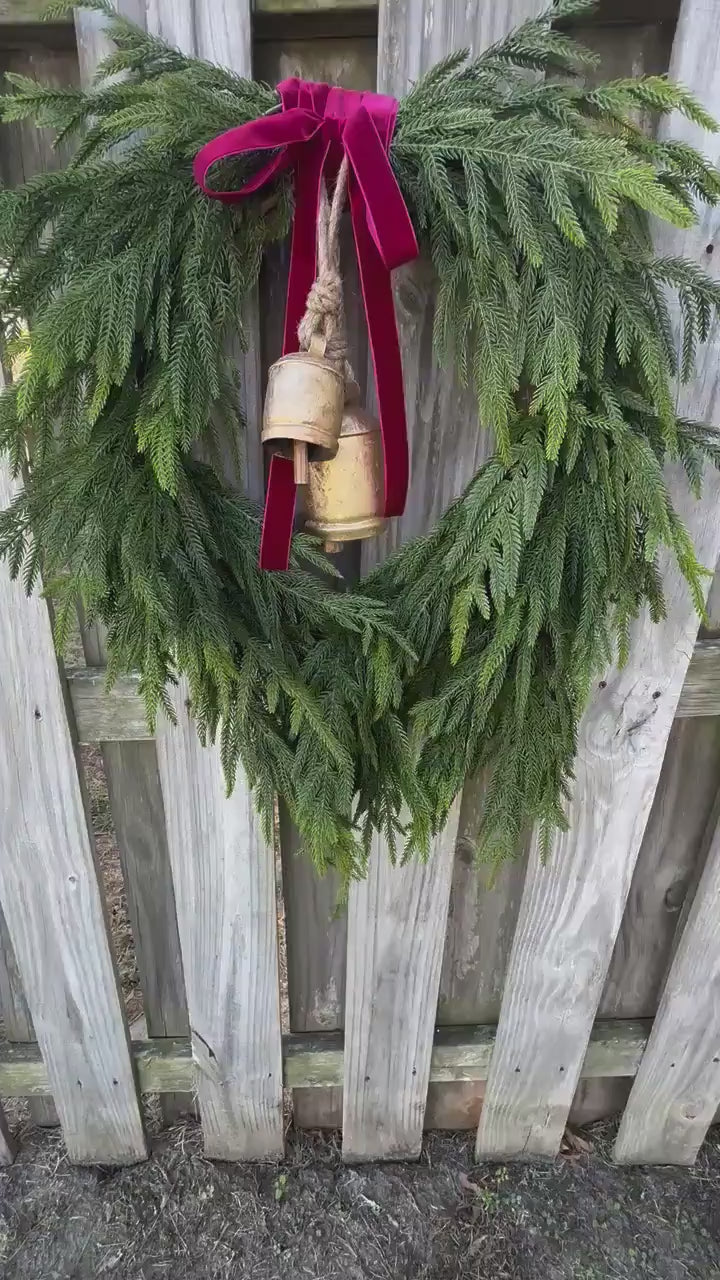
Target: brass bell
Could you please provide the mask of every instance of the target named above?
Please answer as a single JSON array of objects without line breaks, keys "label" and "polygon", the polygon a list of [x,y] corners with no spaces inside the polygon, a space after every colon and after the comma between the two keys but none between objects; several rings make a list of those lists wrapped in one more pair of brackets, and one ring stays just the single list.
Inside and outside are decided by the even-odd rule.
[{"label": "brass bell", "polygon": [[344,542],[376,536],[384,527],[384,469],[382,439],[379,424],[374,417],[353,401],[346,404],[341,424],[337,452],[334,458],[312,462],[309,468],[309,481],[306,493],[306,531],[325,538],[325,550],[330,553],[338,552]]},{"label": "brass bell", "polygon": [[311,460],[332,458],[337,453],[345,391],[344,378],[340,370],[324,357],[325,341],[314,337],[308,350],[283,356],[270,367],[263,416],[262,442],[293,443],[295,466],[295,479],[298,484],[307,484],[308,446]]}]

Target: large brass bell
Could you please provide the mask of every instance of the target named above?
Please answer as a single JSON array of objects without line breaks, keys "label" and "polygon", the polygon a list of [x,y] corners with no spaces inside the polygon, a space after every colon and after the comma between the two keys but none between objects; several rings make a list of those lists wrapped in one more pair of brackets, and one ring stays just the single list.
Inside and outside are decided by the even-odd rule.
[{"label": "large brass bell", "polygon": [[384,475],[383,450],[379,422],[357,404],[358,388],[352,385],[349,400],[343,413],[336,456],[331,459],[313,461],[309,467],[309,480],[306,492],[306,530],[324,538],[326,552],[338,552],[345,541],[369,538],[377,535],[384,528]]},{"label": "large brass bell", "polygon": [[342,418],[345,387],[343,375],[335,365],[324,358],[325,343],[323,339],[314,337],[308,350],[283,356],[270,367],[263,416],[262,441],[285,445],[292,442],[295,467],[295,479],[297,484],[308,484],[308,449],[311,460],[333,458],[337,451]]}]

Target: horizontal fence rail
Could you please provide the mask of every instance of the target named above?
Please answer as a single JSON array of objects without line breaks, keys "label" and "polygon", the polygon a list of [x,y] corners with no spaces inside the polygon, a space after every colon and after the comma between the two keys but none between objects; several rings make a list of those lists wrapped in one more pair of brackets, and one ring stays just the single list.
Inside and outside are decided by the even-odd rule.
[{"label": "horizontal fence rail", "polygon": [[[138,692],[139,677],[134,675],[122,676],[108,689],[104,668],[69,668],[66,673],[80,744],[89,744],[110,741],[133,741],[152,738],[142,700]],[[677,708],[676,718],[720,716],[720,640],[708,639],[697,641]]]},{"label": "horizontal fence rail", "polygon": [[[344,1076],[344,1037],[342,1032],[284,1035],[282,1046],[284,1088],[322,1089],[342,1085]],[[430,1063],[430,1083],[444,1083],[487,1080],[496,1034],[494,1026],[460,1027],[438,1027],[435,1032]],[[131,1047],[140,1090],[146,1094],[190,1091],[197,1086],[197,1072],[203,1073],[203,1064],[194,1058],[189,1038],[168,1039],[134,1040]],[[582,1078],[635,1077],[651,1031],[650,1020],[618,1020],[595,1023],[581,1072]],[[0,1095],[6,1097],[43,1096],[49,1093],[49,1078],[40,1052],[36,1044],[0,1045]]]}]

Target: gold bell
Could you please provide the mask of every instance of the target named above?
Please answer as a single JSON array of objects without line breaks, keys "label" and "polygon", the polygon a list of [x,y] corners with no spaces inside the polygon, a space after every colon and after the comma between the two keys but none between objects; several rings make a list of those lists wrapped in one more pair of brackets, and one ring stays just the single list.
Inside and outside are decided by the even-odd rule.
[{"label": "gold bell", "polygon": [[324,358],[325,341],[314,337],[308,350],[283,356],[270,367],[264,408],[262,442],[293,442],[296,484],[307,484],[308,445],[311,459],[330,459],[337,453],[345,390],[343,374],[333,364]]},{"label": "gold bell", "polygon": [[325,538],[325,550],[331,553],[340,551],[342,542],[376,536],[384,528],[384,471],[382,443],[379,422],[354,402],[346,404],[341,424],[337,453],[333,459],[313,462],[309,468],[309,481],[306,493],[306,530]]}]

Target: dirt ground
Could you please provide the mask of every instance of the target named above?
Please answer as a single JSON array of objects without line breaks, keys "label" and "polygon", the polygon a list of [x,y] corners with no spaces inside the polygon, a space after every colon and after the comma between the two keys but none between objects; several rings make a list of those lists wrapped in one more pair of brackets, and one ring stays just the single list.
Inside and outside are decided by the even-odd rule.
[{"label": "dirt ground", "polygon": [[80,1169],[68,1165],[56,1132],[28,1134],[15,1167],[0,1172],[0,1275],[6,1280],[79,1280],[106,1276],[114,1280],[375,1280],[716,1280],[720,1277],[720,1141],[708,1141],[696,1169],[617,1169],[609,1163],[610,1128],[595,1130],[592,1152],[543,1166],[473,1166],[471,1141],[454,1137],[430,1136],[419,1164],[342,1167],[336,1140],[305,1137],[289,1140],[287,1162],[281,1166],[213,1165],[202,1157],[198,1127],[191,1123],[162,1137],[150,1162],[126,1170]]}]

